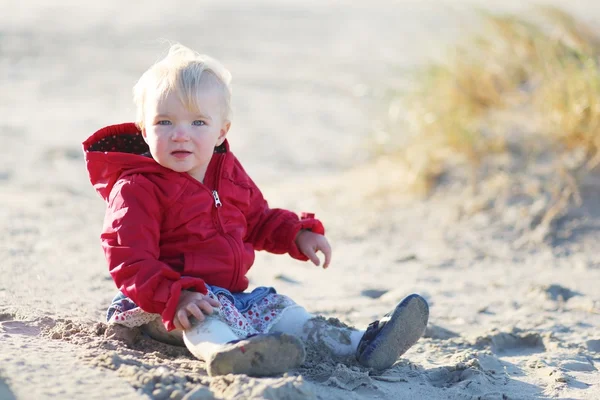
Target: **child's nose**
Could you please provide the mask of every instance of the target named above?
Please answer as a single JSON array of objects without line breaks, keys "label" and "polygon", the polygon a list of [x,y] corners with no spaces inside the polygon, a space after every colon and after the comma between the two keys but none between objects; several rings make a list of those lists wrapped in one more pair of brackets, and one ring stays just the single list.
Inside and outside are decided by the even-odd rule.
[{"label": "child's nose", "polygon": [[185,141],[189,139],[189,134],[185,128],[183,127],[176,127],[172,132],[172,140],[175,141]]}]

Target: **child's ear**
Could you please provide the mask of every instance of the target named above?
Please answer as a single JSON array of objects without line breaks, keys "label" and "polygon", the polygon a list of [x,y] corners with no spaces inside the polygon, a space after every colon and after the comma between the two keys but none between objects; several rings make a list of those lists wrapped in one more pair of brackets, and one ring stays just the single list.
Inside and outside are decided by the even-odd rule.
[{"label": "child's ear", "polygon": [[230,121],[226,121],[223,125],[220,131],[220,134],[218,138],[218,145],[224,144],[223,143],[231,126],[231,122]]},{"label": "child's ear", "polygon": [[141,128],[141,133],[143,138],[146,143],[147,143],[147,133],[145,128],[143,128],[142,130]]}]

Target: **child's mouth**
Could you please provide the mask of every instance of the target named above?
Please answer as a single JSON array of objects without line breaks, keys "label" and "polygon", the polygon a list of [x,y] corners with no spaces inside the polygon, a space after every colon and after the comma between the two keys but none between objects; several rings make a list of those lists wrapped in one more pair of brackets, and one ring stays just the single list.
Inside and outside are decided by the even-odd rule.
[{"label": "child's mouth", "polygon": [[178,151],[174,151],[170,154],[177,158],[185,158],[190,155],[191,155],[191,152],[182,150]]}]

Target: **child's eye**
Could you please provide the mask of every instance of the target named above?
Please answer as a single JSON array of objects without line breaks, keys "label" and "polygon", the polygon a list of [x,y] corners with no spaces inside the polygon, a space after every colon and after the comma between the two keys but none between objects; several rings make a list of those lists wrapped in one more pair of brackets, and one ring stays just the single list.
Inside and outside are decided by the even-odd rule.
[{"label": "child's eye", "polygon": [[160,120],[156,122],[156,125],[170,125],[171,123],[170,121],[166,120]]},{"label": "child's eye", "polygon": [[195,120],[194,122],[193,120],[193,125],[197,126],[201,126],[205,125],[205,122],[201,120]]}]

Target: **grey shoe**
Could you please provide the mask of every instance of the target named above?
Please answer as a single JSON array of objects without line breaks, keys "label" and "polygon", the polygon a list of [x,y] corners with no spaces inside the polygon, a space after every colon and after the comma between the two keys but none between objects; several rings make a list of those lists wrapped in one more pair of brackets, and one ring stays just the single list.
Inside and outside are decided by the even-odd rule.
[{"label": "grey shoe", "polygon": [[305,349],[301,340],[295,336],[282,333],[270,333],[257,335],[227,343],[220,350],[213,354],[207,362],[207,371],[210,376],[233,374],[244,374],[255,377],[277,375],[299,366],[305,361]]},{"label": "grey shoe", "polygon": [[167,332],[160,318],[156,318],[156,319],[148,323],[141,326],[141,331],[147,335],[151,338],[157,341],[171,345],[185,347],[185,345],[182,334],[182,331],[178,330]]},{"label": "grey shoe", "polygon": [[415,344],[424,333],[428,322],[429,308],[425,299],[417,294],[411,294],[401,301],[392,313],[386,314],[381,320],[375,321],[369,325],[358,346],[356,356],[361,365],[376,369],[385,369],[391,367],[409,348]]}]

